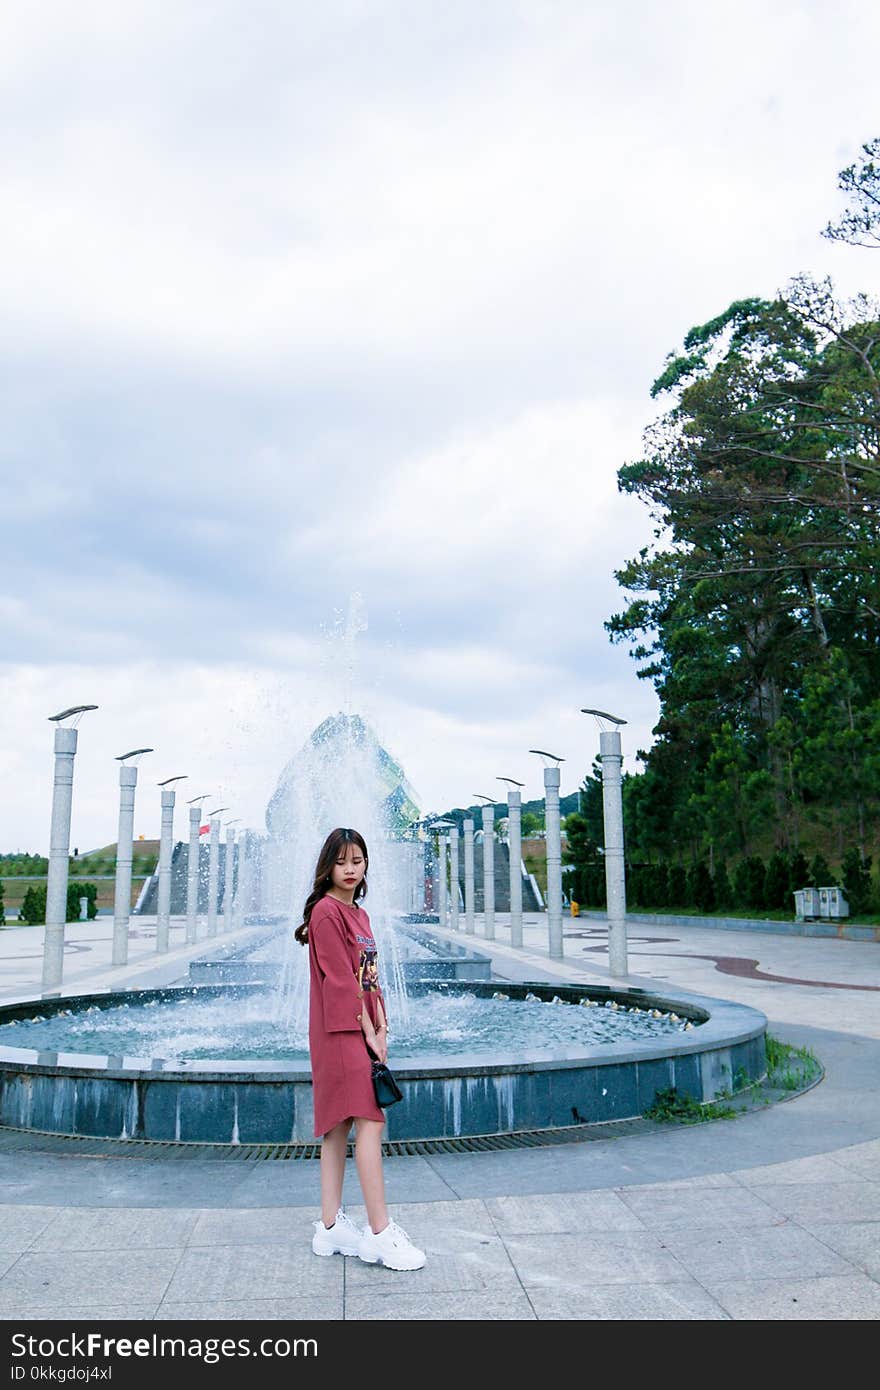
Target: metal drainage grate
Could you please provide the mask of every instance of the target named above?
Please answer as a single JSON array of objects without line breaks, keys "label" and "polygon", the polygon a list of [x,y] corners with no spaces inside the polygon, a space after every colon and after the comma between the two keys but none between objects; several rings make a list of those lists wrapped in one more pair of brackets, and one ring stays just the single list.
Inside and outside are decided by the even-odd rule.
[{"label": "metal drainage grate", "polygon": [[[227,1144],[136,1139],[118,1139],[61,1134],[0,1126],[0,1151],[50,1152],[85,1158],[188,1158],[248,1161],[257,1160],[307,1160],[320,1158],[321,1145],[317,1142]],[[499,1134],[382,1142],[385,1156],[421,1156],[425,1155],[488,1152],[601,1140],[648,1132],[656,1127],[651,1120],[633,1119]],[[354,1156],[354,1146],[349,1142],[347,1155]]]}]

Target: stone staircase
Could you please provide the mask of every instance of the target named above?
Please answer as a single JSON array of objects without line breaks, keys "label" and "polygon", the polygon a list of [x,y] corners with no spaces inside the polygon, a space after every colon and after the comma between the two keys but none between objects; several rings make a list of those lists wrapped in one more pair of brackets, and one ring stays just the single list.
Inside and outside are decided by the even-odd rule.
[{"label": "stone staircase", "polygon": [[[496,841],[494,847],[494,878],[495,910],[501,912],[510,912],[510,858],[508,845]],[[483,848],[481,842],[474,842],[474,909],[478,914],[484,910],[483,866]],[[536,896],[533,885],[528,877],[522,877],[522,906],[524,912],[536,912],[544,909]],[[463,839],[459,839],[459,898],[460,910],[464,911],[465,891]]]}]

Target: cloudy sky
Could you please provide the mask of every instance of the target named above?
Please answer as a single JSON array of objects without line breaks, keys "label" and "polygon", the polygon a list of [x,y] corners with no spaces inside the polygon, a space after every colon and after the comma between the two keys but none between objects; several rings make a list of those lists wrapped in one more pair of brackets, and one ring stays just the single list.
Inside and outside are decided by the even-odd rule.
[{"label": "cloudy sky", "polygon": [[145,743],[135,831],[157,832],[159,778],[187,772],[182,797],[208,791],[258,827],[281,766],[328,712],[359,710],[405,768],[426,812],[502,790],[499,775],[525,780],[525,797],[541,794],[540,745],[563,755],[562,793],[575,790],[596,751],[596,728],[578,709],[593,704],[625,715],[627,752],[649,746],[657,703],[624,650],[610,646],[602,623],[623,602],[612,572],[651,538],[649,517],[616,491],[616,469],[639,454],[641,432],[656,412],[649,385],[686,330],[744,295],[771,295],[796,272],[832,273],[842,290],[877,287],[871,254],[824,243],[818,232],[841,209],[835,175],[880,128],[876,80],[880,9],[870,0],[740,0],[735,4],[640,0],[248,0],[6,0],[0,13],[0,221],[3,574],[0,850],[47,850],[51,782],[51,714],[71,703],[99,704],[81,725],[72,840],[83,850],[115,840],[116,754]]}]

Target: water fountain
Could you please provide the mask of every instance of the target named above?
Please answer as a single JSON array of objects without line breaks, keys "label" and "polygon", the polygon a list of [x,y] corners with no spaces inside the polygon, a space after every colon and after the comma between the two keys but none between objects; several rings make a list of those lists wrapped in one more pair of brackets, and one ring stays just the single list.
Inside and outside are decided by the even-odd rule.
[{"label": "water fountain", "polygon": [[[391,1025],[390,1051],[405,1100],[388,1111],[388,1140],[459,1140],[467,1136],[532,1133],[641,1115],[660,1090],[675,1086],[681,1094],[708,1102],[736,1076],[752,1082],[765,1074],[764,1015],[724,1001],[601,986],[513,985],[487,979],[488,962],[465,935],[459,947],[441,946],[412,921],[412,844],[405,832],[420,813],[402,771],[363,719],[349,708],[323,721],[283,771],[266,813],[267,837],[238,859],[237,900],[254,898],[257,871],[265,932],[243,955],[213,941],[209,958],[194,962],[187,982],[163,989],[124,989],[77,996],[19,1000],[0,1006],[0,1125],[71,1135],[220,1145],[313,1144],[311,1081],[307,1054],[308,955],[293,939],[321,843],[333,825],[356,825],[371,852],[366,905],[376,937]],[[348,654],[357,620],[345,632]]]}]

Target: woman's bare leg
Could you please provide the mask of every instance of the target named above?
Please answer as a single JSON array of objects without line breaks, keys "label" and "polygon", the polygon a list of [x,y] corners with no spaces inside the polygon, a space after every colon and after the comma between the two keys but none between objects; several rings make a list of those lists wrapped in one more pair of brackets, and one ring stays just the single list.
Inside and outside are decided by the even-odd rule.
[{"label": "woman's bare leg", "polygon": [[348,1138],[351,1122],[350,1118],[341,1122],[323,1136],[320,1159],[322,1220],[326,1228],[335,1222],[337,1213],[341,1205]]},{"label": "woman's bare leg", "polygon": [[382,1134],[384,1123],[362,1117],[355,1117],[356,1133],[355,1156],[360,1184],[367,1212],[368,1223],[373,1232],[377,1234],[384,1230],[389,1221],[385,1197],[382,1157]]}]

